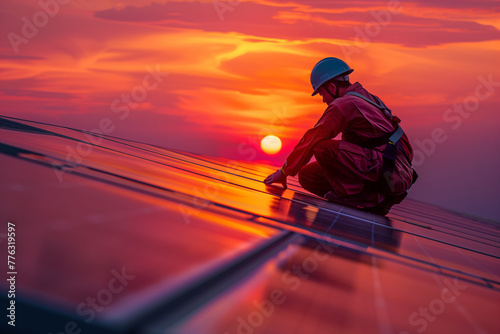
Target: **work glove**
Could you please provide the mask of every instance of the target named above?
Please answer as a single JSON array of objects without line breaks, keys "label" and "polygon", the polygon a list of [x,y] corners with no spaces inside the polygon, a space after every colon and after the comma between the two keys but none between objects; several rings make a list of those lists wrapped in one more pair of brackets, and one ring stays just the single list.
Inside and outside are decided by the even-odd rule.
[{"label": "work glove", "polygon": [[264,182],[266,185],[270,185],[274,183],[281,183],[284,189],[287,189],[287,177],[283,172],[281,168],[280,169],[273,173],[268,176],[264,181]]}]

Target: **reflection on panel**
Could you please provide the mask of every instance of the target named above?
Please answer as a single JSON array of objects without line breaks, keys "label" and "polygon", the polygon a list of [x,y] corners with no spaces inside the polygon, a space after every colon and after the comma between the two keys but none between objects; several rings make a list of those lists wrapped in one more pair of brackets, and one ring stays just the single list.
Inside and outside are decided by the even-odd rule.
[{"label": "reflection on panel", "polygon": [[471,333],[495,329],[499,325],[496,319],[499,308],[498,301],[489,297],[491,291],[485,287],[389,261],[383,260],[366,253],[356,251],[311,239],[302,239],[277,255],[245,279],[211,302],[198,308],[195,313],[181,319],[171,319],[159,317],[158,321],[144,327],[143,333],[323,333],[405,333],[422,332],[428,329],[430,333],[450,332],[457,333]]}]

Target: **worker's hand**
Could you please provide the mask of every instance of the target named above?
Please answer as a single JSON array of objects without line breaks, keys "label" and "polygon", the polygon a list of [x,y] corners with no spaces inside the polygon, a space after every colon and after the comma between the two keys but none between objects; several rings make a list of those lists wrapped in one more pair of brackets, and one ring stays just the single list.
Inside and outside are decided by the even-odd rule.
[{"label": "worker's hand", "polygon": [[280,169],[268,176],[264,181],[264,182],[266,185],[270,185],[274,183],[281,183],[284,189],[287,189],[287,176],[282,172],[281,167]]}]

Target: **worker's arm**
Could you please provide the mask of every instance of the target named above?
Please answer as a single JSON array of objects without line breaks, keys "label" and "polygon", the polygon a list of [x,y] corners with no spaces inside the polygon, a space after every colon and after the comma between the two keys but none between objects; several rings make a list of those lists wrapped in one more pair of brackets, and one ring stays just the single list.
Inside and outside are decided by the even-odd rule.
[{"label": "worker's arm", "polygon": [[283,165],[282,170],[285,175],[295,176],[303,166],[309,162],[313,155],[313,148],[320,141],[333,138],[341,132],[346,127],[346,119],[336,106],[330,106],[325,112],[315,126],[307,131],[306,132],[290,154]]},{"label": "worker's arm", "polygon": [[264,180],[265,184],[269,185],[273,183],[281,183],[285,189],[287,188],[286,177],[289,175],[295,176],[302,167],[309,162],[313,154],[313,148],[318,142],[335,137],[345,126],[346,120],[335,106],[330,106],[325,112],[315,126],[307,131],[306,132],[290,154],[282,167]]}]

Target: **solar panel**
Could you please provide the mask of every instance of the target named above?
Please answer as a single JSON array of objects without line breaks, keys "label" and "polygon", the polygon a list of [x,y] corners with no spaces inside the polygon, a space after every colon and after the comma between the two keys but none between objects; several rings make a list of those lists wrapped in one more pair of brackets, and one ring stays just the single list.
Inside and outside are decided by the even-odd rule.
[{"label": "solar panel", "polygon": [[11,285],[4,279],[0,285],[3,305],[16,301],[16,327],[10,326],[4,318],[1,327],[15,333],[83,332],[94,333],[362,333],[372,332],[389,333],[498,332],[500,232],[499,224],[450,212],[435,206],[408,199],[384,217],[331,203],[303,191],[293,178],[287,190],[265,186],[261,181],[274,169],[270,166],[198,155],[70,128],[6,117],[0,117],[1,204],[0,213],[4,226],[2,244],[6,244],[7,222],[15,223],[16,235],[15,279],[16,299],[7,296]]}]

